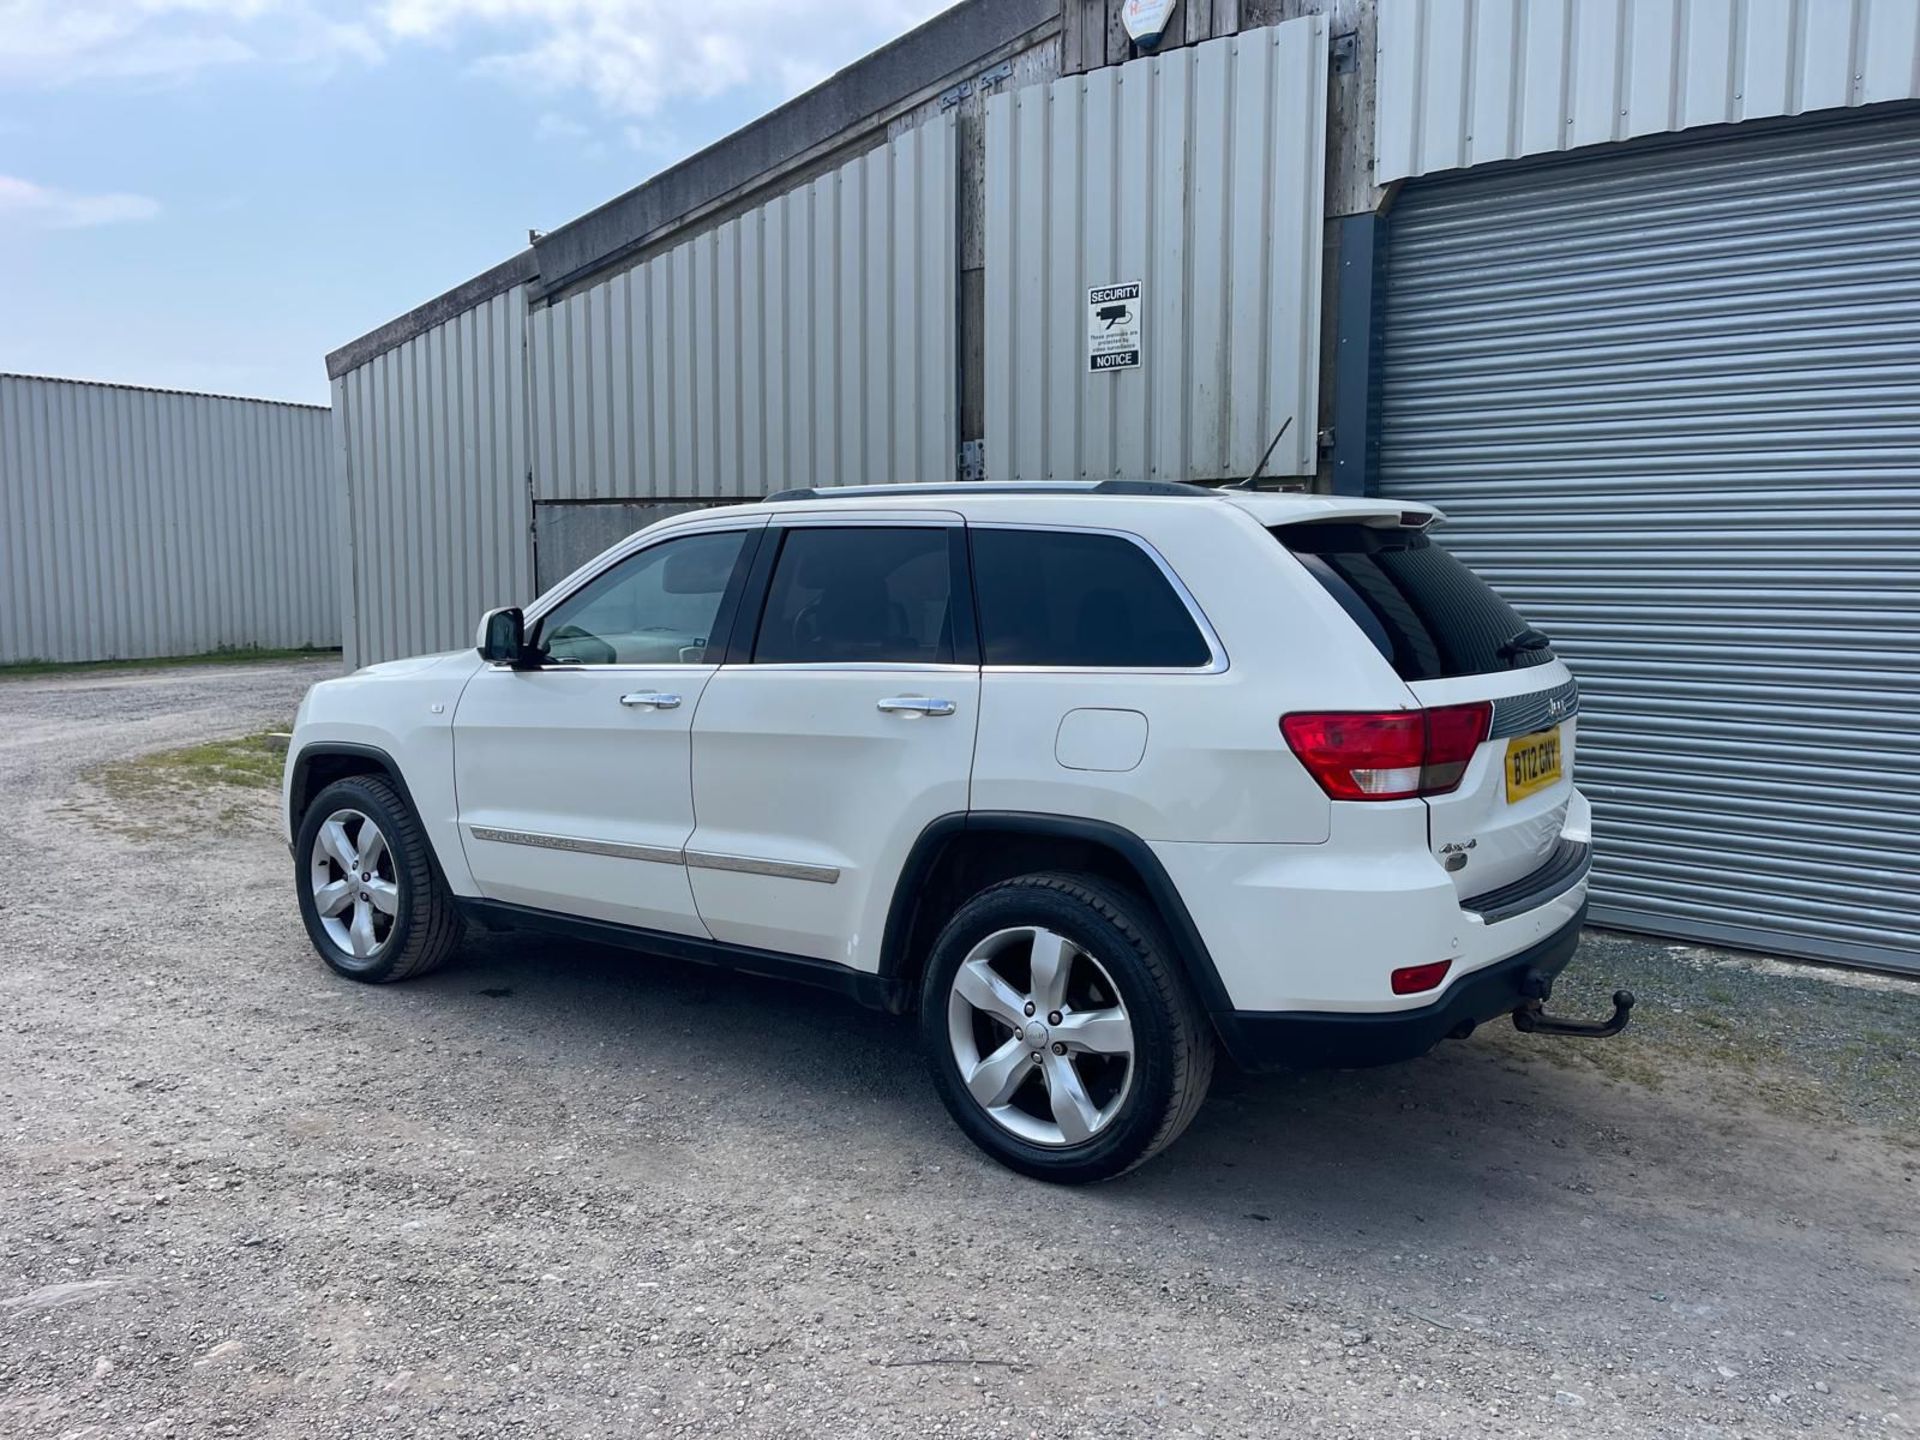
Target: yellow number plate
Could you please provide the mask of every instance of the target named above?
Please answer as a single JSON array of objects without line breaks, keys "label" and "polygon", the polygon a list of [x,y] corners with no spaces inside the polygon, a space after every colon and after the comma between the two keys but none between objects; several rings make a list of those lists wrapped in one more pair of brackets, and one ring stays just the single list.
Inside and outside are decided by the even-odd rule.
[{"label": "yellow number plate", "polygon": [[1556,727],[1550,730],[1510,740],[1506,754],[1506,797],[1509,804],[1514,803],[1558,783],[1562,776],[1561,730]]}]

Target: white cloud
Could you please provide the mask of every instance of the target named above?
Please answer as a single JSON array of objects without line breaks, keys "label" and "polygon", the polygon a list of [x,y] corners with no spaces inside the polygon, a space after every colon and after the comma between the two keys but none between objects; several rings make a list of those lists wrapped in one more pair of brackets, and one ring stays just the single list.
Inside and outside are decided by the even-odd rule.
[{"label": "white cloud", "polygon": [[535,139],[543,142],[564,147],[574,153],[593,159],[601,159],[607,154],[608,145],[600,130],[572,116],[548,110],[538,116],[533,127]]},{"label": "white cloud", "polygon": [[180,80],[214,67],[261,63],[308,65],[352,60],[374,63],[396,48],[427,45],[446,50],[473,72],[539,97],[585,95],[603,113],[618,120],[648,119],[674,103],[754,89],[784,99],[931,15],[950,0],[514,0],[0,0],[0,85],[45,86],[91,81]]},{"label": "white cloud", "polygon": [[593,133],[587,125],[572,117],[555,112],[544,112],[537,118],[534,129],[536,138],[547,141],[566,142],[585,140]]},{"label": "white cloud", "polygon": [[675,100],[708,99],[740,88],[763,87],[785,97],[858,57],[861,52],[927,18],[951,0],[648,0],[380,0],[379,21],[393,40],[430,40],[478,48],[473,70],[538,95],[586,92],[611,116],[650,117]]},{"label": "white cloud", "polygon": [[89,81],[177,81],[215,67],[261,62],[307,63],[347,57],[367,61],[379,60],[381,52],[374,28],[361,20],[341,18],[339,4],[322,10],[319,0],[0,0],[0,83],[53,86]]},{"label": "white cloud", "polygon": [[152,219],[160,213],[160,204],[150,197],[123,193],[80,194],[44,186],[20,178],[0,175],[0,221],[11,221],[47,229],[69,229]]}]

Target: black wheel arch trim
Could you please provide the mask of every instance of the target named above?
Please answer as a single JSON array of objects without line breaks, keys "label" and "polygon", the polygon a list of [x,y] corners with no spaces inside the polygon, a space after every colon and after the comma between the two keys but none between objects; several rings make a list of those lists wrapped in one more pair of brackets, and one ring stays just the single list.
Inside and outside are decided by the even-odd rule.
[{"label": "black wheel arch trim", "polygon": [[[378,764],[387,780],[398,790],[402,798],[418,818],[420,812],[400,767],[389,752],[377,746],[356,742],[321,740],[303,747],[294,757],[291,791],[294,796],[304,796],[309,769],[313,760],[338,757],[371,760]],[[297,830],[304,817],[304,806],[299,817],[289,816],[290,829]]]},{"label": "black wheel arch trim", "polygon": [[[419,824],[429,863],[442,884],[447,885],[446,868],[440,859],[433,836],[424,819],[401,769],[390,753],[380,747],[359,742],[320,740],[303,747],[293,759],[292,795],[304,795],[310,765],[313,760],[340,757],[374,761],[380,768],[381,777],[394,787]],[[298,817],[288,816],[289,852],[296,852],[299,829],[305,818],[304,805]]]},{"label": "black wheel arch trim", "polygon": [[1203,938],[1165,867],[1144,840],[1122,826],[1093,819],[1038,812],[971,811],[940,816],[923,828],[897,878],[883,934],[880,975],[893,989],[904,992],[908,939],[912,931],[917,901],[949,841],[962,833],[984,832],[1064,838],[1097,844],[1117,854],[1137,873],[1175,948],[1175,959],[1209,1015],[1231,1014],[1234,1008]]}]

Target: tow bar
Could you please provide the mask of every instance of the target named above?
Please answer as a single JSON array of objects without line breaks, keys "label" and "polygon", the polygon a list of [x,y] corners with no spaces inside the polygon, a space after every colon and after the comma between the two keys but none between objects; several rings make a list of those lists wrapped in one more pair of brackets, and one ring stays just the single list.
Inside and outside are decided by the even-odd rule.
[{"label": "tow bar", "polygon": [[1547,1015],[1542,1007],[1551,994],[1552,978],[1534,971],[1523,978],[1522,989],[1527,998],[1521,1007],[1512,1012],[1512,1021],[1517,1030],[1529,1034],[1591,1038],[1606,1038],[1619,1034],[1627,1027],[1636,998],[1630,990],[1616,990],[1612,996],[1613,1012],[1605,1021],[1578,1021]]}]

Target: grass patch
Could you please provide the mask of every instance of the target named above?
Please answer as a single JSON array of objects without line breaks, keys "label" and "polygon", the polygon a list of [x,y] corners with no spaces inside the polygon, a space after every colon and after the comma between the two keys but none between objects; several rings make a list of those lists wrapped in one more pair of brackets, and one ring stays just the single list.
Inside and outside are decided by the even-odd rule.
[{"label": "grass patch", "polygon": [[99,671],[158,669],[211,664],[251,664],[320,659],[341,656],[339,648],[298,648],[278,649],[247,647],[219,649],[190,655],[78,662],[28,661],[0,665],[0,680],[84,674]]},{"label": "grass patch", "polygon": [[115,797],[135,798],[157,792],[221,785],[271,788],[280,782],[286,753],[284,740],[269,731],[235,738],[207,742],[98,766],[89,776]]},{"label": "grass patch", "polygon": [[278,789],[285,761],[285,739],[268,731],[172,749],[92,767],[81,776],[99,792],[100,802],[84,808],[96,819],[139,840],[177,833],[177,821],[186,814],[231,831],[260,814],[259,792]]}]

